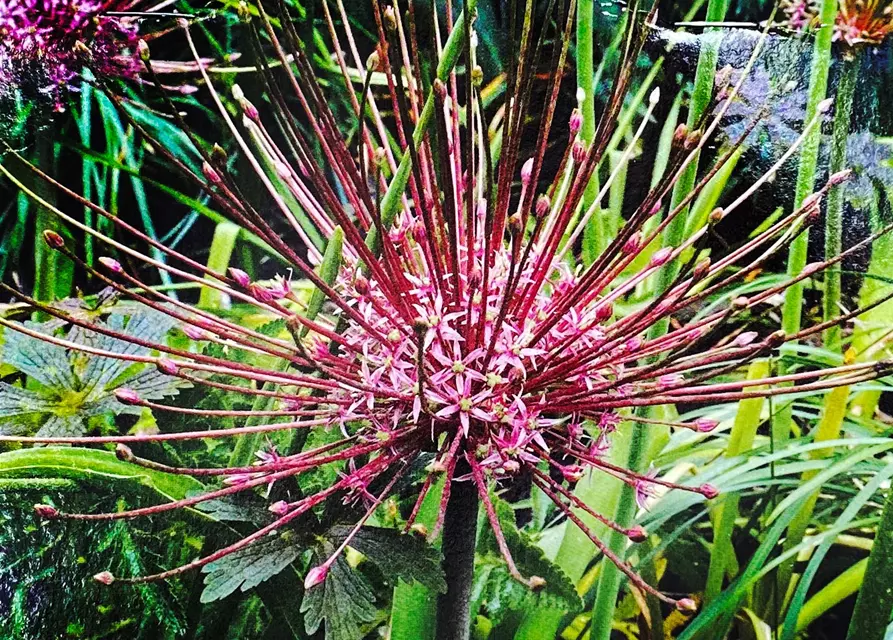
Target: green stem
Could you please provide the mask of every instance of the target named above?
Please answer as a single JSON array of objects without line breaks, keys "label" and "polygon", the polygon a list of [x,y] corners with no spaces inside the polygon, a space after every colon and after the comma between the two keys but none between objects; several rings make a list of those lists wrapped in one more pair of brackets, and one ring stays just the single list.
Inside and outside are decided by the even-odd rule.
[{"label": "green stem", "polygon": [[846,640],[880,640],[885,637],[885,631],[890,622],[891,612],[893,608],[893,490],[887,497],[860,591],[858,596]]},{"label": "green stem", "polygon": [[[838,0],[822,0],[819,18],[823,27],[819,28],[815,40],[811,65],[808,100],[804,122],[811,122],[817,116],[819,104],[826,98],[831,60],[832,37],[838,6]],[[821,139],[821,129],[817,127],[808,135],[801,148],[795,195],[794,209],[798,209],[815,188],[817,163]],[[804,287],[804,282],[797,282],[786,289],[782,317],[782,328],[787,334],[796,333],[801,327]],[[800,234],[791,244],[788,257],[787,270],[788,275],[794,277],[801,273],[807,262],[808,234]],[[792,422],[792,406],[788,402],[776,413],[772,427],[772,434],[776,447],[783,445],[789,439]],[[779,375],[784,373],[784,361],[779,364]]]},{"label": "green stem", "polygon": [[[603,562],[597,586],[592,621],[591,640],[609,640],[611,633],[617,599],[622,581],[622,573],[613,563]],[[694,90],[688,116],[689,126],[693,128],[700,120],[712,98],[719,38],[705,38],[699,59]],[[633,428],[626,467],[631,470],[643,471],[654,434],[651,429]],[[632,524],[636,511],[635,489],[625,484],[621,490],[613,520],[623,528]],[[671,208],[676,207],[693,188],[697,174],[696,160],[681,177],[674,188]],[[687,211],[677,216],[664,232],[663,246],[677,246],[683,239],[687,218]],[[710,0],[707,12],[707,21],[723,21],[728,10],[729,0]],[[659,274],[657,288],[658,295],[669,287],[678,272],[678,264],[672,263],[665,266]],[[623,558],[627,538],[613,530],[607,538],[608,549]],[[667,319],[653,326],[649,334],[653,339],[666,333],[669,323]]]},{"label": "green stem", "polygon": [[[829,173],[833,174],[846,169],[847,153],[847,142],[850,131],[854,91],[859,64],[859,58],[851,54],[843,61],[843,70],[837,91],[830,157]],[[839,255],[842,250],[842,222],[844,203],[844,185],[838,185],[831,190],[828,196],[825,224],[825,259],[830,259]],[[825,271],[824,312],[823,320],[828,321],[840,315],[841,281],[841,268],[839,262]],[[841,351],[841,326],[835,324],[824,332],[824,348],[837,352]]]},{"label": "green stem", "polygon": [[444,521],[443,540],[443,561],[447,591],[438,598],[436,640],[469,640],[471,631],[471,612],[472,588],[477,530],[477,518],[479,499],[476,486],[473,482],[453,483]]},{"label": "green stem", "polygon": [[[576,22],[577,32],[577,85],[583,95],[583,99],[579,106],[583,120],[580,136],[583,141],[588,144],[594,140],[596,126],[594,84],[594,12],[595,0],[579,0],[577,8]],[[589,224],[590,233],[593,239],[593,254],[598,257],[606,246],[606,236],[601,211],[596,211]],[[588,211],[598,194],[599,188],[597,173],[594,173],[585,190],[582,202],[582,211]]]}]

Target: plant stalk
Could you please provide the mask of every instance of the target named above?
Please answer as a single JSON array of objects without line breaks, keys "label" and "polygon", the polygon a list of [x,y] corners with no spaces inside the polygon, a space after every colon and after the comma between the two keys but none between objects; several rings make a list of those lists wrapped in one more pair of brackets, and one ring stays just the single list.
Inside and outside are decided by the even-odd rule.
[{"label": "plant stalk", "polygon": [[[821,25],[816,35],[813,51],[806,113],[803,122],[809,122],[817,115],[819,104],[826,98],[831,60],[832,35],[838,8],[838,0],[822,0],[819,17]],[[794,210],[798,209],[815,188],[816,174],[821,137],[821,130],[818,126],[806,139],[801,148],[795,195]],[[804,287],[804,282],[797,282],[786,289],[782,317],[782,329],[786,334],[796,333],[801,328]],[[795,277],[801,273],[807,262],[808,234],[800,234],[790,245],[787,266],[788,276]],[[781,446],[789,439],[792,421],[792,408],[789,402],[780,407],[773,420],[772,435],[776,447]],[[785,374],[783,358],[779,365],[779,375]]]},{"label": "plant stalk", "polygon": [[[847,142],[850,130],[854,92],[860,57],[849,55],[844,60],[842,73],[837,92],[830,156],[829,173],[833,174],[846,169],[847,151]],[[827,260],[837,256],[843,251],[842,234],[844,199],[844,185],[838,185],[831,190],[828,196],[825,223],[825,255]],[[841,283],[841,265],[837,263],[825,272],[824,312],[823,320],[828,321],[840,315]],[[841,326],[832,326],[825,331],[823,340],[825,348],[837,352],[841,351]]]},{"label": "plant stalk", "polygon": [[471,629],[471,601],[477,531],[477,519],[479,498],[476,486],[471,482],[453,482],[444,522],[442,542],[445,578],[448,590],[438,598],[437,609],[437,627],[436,640],[469,640]]},{"label": "plant stalk", "polygon": [[[604,561],[596,588],[596,593],[592,619],[591,640],[609,640],[612,631],[615,608],[623,577],[619,569],[612,563]],[[712,99],[719,39],[707,38],[700,54],[694,89],[688,116],[689,126],[693,128],[700,120]],[[632,434],[626,468],[635,471],[642,471],[646,465],[654,434],[648,429],[634,428]],[[621,490],[613,520],[622,527],[629,527],[634,520],[637,507],[634,488],[625,484]],[[676,206],[693,188],[697,175],[697,161],[694,161],[678,181],[674,189],[671,208]],[[687,211],[679,215],[666,229],[662,245],[676,247],[683,239],[688,215]],[[729,0],[710,0],[707,11],[707,20],[717,22],[724,20],[729,6]],[[657,293],[667,290],[677,274],[678,264],[671,262],[662,269],[658,278]],[[611,531],[607,539],[608,548],[617,555],[623,557],[628,539],[615,531]],[[651,339],[665,334],[670,323],[665,319],[649,332]]]}]

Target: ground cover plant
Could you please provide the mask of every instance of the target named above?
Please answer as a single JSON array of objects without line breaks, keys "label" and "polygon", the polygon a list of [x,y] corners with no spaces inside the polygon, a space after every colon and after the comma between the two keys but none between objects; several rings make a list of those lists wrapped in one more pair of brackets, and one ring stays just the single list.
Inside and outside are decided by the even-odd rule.
[{"label": "ground cover plant", "polygon": [[[842,0],[733,7],[727,2],[605,4],[581,0],[427,3],[268,2],[213,5],[44,2],[3,4],[2,91],[12,101],[61,137],[54,157],[14,126],[4,136],[1,176],[20,204],[18,231],[41,245],[33,274],[20,263],[5,276],[0,393],[0,558],[0,631],[8,638],[690,638],[884,638],[893,610],[889,582],[891,447],[885,409],[891,310],[889,168],[881,92],[893,11],[883,3]],[[78,182],[58,164],[61,157],[79,158]]]}]

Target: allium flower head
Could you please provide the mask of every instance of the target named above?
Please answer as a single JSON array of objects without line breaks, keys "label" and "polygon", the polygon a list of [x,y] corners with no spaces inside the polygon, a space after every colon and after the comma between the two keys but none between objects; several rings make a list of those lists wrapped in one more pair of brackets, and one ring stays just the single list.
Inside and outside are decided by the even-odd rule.
[{"label": "allium flower head", "polygon": [[[173,468],[137,458],[125,447],[120,455],[135,463],[221,481],[219,488],[172,503],[111,514],[55,514],[81,519],[115,519],[154,514],[250,490],[270,496],[273,521],[242,540],[165,573],[116,581],[161,579],[213,563],[297,522],[326,502],[339,501],[357,514],[351,535],[307,574],[307,588],[320,584],[359,528],[407,476],[421,488],[402,516],[406,531],[414,528],[422,501],[433,495],[441,506],[428,535],[437,537],[458,487],[476,493],[511,574],[532,588],[543,587],[542,577],[521,575],[510,554],[490,493],[520,477],[536,486],[638,586],[684,609],[692,602],[671,600],[648,585],[597,537],[580,516],[597,520],[637,542],[646,537],[640,527],[621,527],[579,500],[572,486],[586,474],[619,478],[643,498],[657,486],[716,496],[713,486],[678,486],[659,477],[616,466],[607,457],[615,428],[627,419],[643,430],[668,423],[649,417],[646,408],[677,403],[719,403],[794,390],[824,389],[878,376],[875,362],[799,372],[775,379],[745,380],[742,365],[822,330],[822,325],[789,335],[763,327],[730,332],[746,311],[768,309],[786,287],[821,272],[821,264],[779,285],[689,313],[745,279],[814,222],[826,187],[743,245],[709,256],[709,231],[731,215],[797,151],[803,137],[737,200],[711,213],[707,226],[654,250],[666,231],[735,151],[734,145],[672,209],[666,205],[676,184],[718,127],[722,112],[701,130],[677,129],[667,171],[590,263],[577,260],[578,240],[599,211],[614,175],[584,208],[584,191],[611,146],[643,37],[642,23],[631,19],[619,71],[592,140],[582,139],[576,113],[562,132],[552,131],[574,16],[555,15],[553,62],[543,77],[547,46],[521,49],[501,108],[484,108],[472,23],[436,23],[431,46],[419,46],[412,21],[385,9],[377,13],[378,49],[368,64],[359,58],[352,32],[341,35],[331,13],[325,13],[360,125],[350,143],[344,138],[294,31],[286,28],[272,48],[308,123],[305,134],[272,91],[278,118],[267,118],[237,86],[231,96],[243,113],[241,125],[231,122],[232,134],[298,242],[288,241],[239,191],[220,149],[206,155],[204,176],[192,175],[234,220],[269,244],[287,266],[272,284],[254,281],[251,265],[236,265],[227,273],[216,273],[185,256],[166,251],[177,267],[151,261],[180,279],[207,286],[282,322],[280,334],[258,331],[185,304],[151,288],[117,262],[94,276],[129,296],[174,318],[196,342],[192,348],[140,343],[159,355],[95,354],[154,363],[165,375],[242,395],[255,403],[251,411],[182,408],[123,392],[117,399],[163,412],[242,418],[245,426],[222,430],[74,439],[42,438],[40,442],[95,443],[328,432],[327,442],[307,449],[255,444],[260,454],[228,468]],[[336,464],[337,479],[312,493],[281,501],[273,495],[278,482]],[[624,154],[632,154],[661,97],[655,90]],[[416,70],[422,55],[435,55],[437,78],[427,87]],[[368,92],[371,73],[382,73],[388,87],[378,101]],[[655,282],[660,289],[621,314],[616,309]],[[703,434],[717,423],[702,420],[669,425]],[[531,87],[546,76],[546,103],[531,101]],[[268,124],[279,121],[288,149],[277,148]],[[223,98],[201,69],[224,118],[230,118]],[[113,246],[139,261],[152,259],[121,242]],[[555,155],[557,174],[547,177],[542,169],[547,155]],[[309,299],[292,284],[301,278],[316,287]],[[139,231],[108,215],[121,231],[145,240]],[[522,148],[538,111],[534,148]],[[85,321],[31,301],[76,325]],[[96,232],[60,211],[66,222],[88,233]],[[454,71],[462,53],[469,78]],[[48,342],[84,349],[53,336],[42,336]],[[91,329],[128,341],[105,326]],[[730,104],[738,88],[733,86],[721,99]],[[29,328],[0,320],[8,328],[27,333]],[[192,33],[184,22],[184,35],[195,53]],[[819,126],[821,115],[805,125],[806,133]],[[355,96],[358,69],[365,89]],[[392,129],[381,113],[393,113]]]},{"label": "allium flower head", "polygon": [[[41,89],[56,100],[58,108],[62,107],[60,92],[77,76],[89,57],[89,64],[96,72],[105,76],[134,76],[138,71],[137,45],[138,37],[137,24],[133,19],[106,15],[108,13],[133,8],[132,0],[105,2],[89,0],[0,0],[0,56],[10,60],[3,68],[38,66],[46,75],[47,86]],[[16,80],[8,77],[5,81]]]},{"label": "allium flower head", "polygon": [[[833,40],[842,43],[848,50],[867,45],[880,45],[893,31],[893,6],[886,0],[839,0],[839,7],[835,22]],[[814,29],[819,26],[819,3],[814,0],[785,0],[781,5],[785,18],[785,26],[794,31],[800,32]]]}]

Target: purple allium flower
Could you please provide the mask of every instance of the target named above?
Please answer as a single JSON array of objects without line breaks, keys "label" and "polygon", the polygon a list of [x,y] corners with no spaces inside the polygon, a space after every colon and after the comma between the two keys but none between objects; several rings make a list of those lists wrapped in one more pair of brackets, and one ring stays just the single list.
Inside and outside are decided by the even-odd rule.
[{"label": "purple allium flower", "polygon": [[[578,498],[572,487],[584,474],[620,479],[642,499],[657,485],[714,497],[713,486],[683,486],[615,464],[606,456],[619,423],[629,419],[637,429],[670,426],[702,433],[706,423],[661,422],[647,408],[684,403],[719,404],[757,396],[821,390],[874,378],[886,370],[875,363],[858,363],[749,381],[740,372],[750,362],[823,330],[822,324],[789,335],[761,327],[745,340],[724,340],[723,334],[749,311],[766,311],[791,284],[816,275],[833,260],[771,287],[727,302],[721,297],[812,224],[825,188],[744,244],[709,256],[705,241],[712,226],[732,214],[790,158],[821,119],[810,121],[783,157],[736,201],[710,214],[710,226],[647,254],[743,141],[731,145],[681,203],[658,219],[678,180],[716,133],[724,108],[699,131],[678,128],[665,172],[591,264],[576,263],[576,242],[610,185],[584,210],[584,191],[610,148],[639,49],[627,49],[593,141],[551,131],[574,19],[568,16],[545,88],[551,98],[532,105],[529,90],[538,77],[539,46],[518,52],[521,62],[499,110],[500,156],[494,157],[486,112],[481,112],[475,71],[462,99],[453,58],[444,54],[433,86],[423,87],[409,46],[395,46],[407,30],[394,12],[379,16],[378,52],[368,66],[390,83],[382,103],[366,95],[352,104],[364,124],[350,143],[344,138],[303,50],[287,31],[275,53],[306,118],[308,137],[284,110],[269,120],[283,124],[289,150],[278,149],[264,116],[237,87],[232,93],[244,116],[241,128],[232,122],[232,134],[300,243],[289,242],[249,200],[241,197],[226,163],[210,153],[204,160],[215,169],[191,175],[234,220],[266,241],[291,269],[270,288],[251,281],[249,264],[221,274],[170,250],[179,267],[152,261],[182,280],[213,288],[261,314],[281,319],[288,332],[272,336],[168,297],[118,265],[92,274],[100,281],[186,325],[200,327],[213,350],[145,343],[157,356],[138,356],[170,376],[272,403],[249,411],[180,407],[128,396],[128,402],[160,412],[251,419],[237,428],[147,435],[38,439],[54,443],[174,441],[325,429],[332,437],[314,448],[267,451],[240,466],[198,469],[163,467],[170,472],[221,479],[219,488],[174,502],[110,514],[55,514],[63,518],[108,520],[160,513],[251,490],[260,492],[278,482],[336,464],[336,479],[291,501],[277,499],[268,507],[276,519],[240,541],[161,574],[116,580],[138,582],[171,577],[241,551],[271,532],[292,526],[324,503],[338,500],[360,512],[351,534],[307,575],[308,588],[324,581],[333,562],[402,478],[433,454],[417,483],[421,487],[402,517],[405,531],[426,530],[433,539],[444,528],[452,495],[477,494],[511,575],[532,588],[543,587],[542,577],[521,575],[505,542],[490,491],[521,476],[529,480],[637,586],[685,610],[692,600],[673,601],[646,583],[580,519],[583,513],[637,542],[647,537],[641,528],[617,525]],[[353,89],[356,70],[366,70],[349,31],[343,48],[334,19],[326,12],[344,80]],[[447,42],[438,34],[429,45],[434,52],[465,50],[465,69],[476,70],[474,48],[460,47],[463,30],[456,27]],[[614,309],[654,281],[663,283],[656,295],[618,317]],[[309,281],[328,304],[309,302],[289,283],[292,276]],[[416,522],[423,501],[431,495],[440,504],[433,527]],[[660,97],[655,91],[628,150],[631,154]],[[522,152],[533,114],[540,113],[534,149]],[[207,72],[199,67],[225,119],[229,113]],[[86,322],[21,296],[36,306],[79,326]],[[141,232],[104,213],[125,234],[145,242]],[[640,42],[641,22],[630,19],[628,42]],[[556,154],[557,175],[544,176],[546,154]],[[114,244],[136,260],[152,260],[123,242]],[[69,225],[93,234],[81,221],[58,212]],[[29,328],[0,318],[1,325],[28,334]],[[740,84],[718,99],[728,108]],[[40,335],[45,341],[78,348],[56,336]],[[191,32],[184,22],[184,35],[195,53]],[[135,359],[126,352],[95,355]],[[134,464],[159,465],[128,455]],[[383,109],[395,120],[389,131]],[[577,129],[576,114],[565,131]]]},{"label": "purple allium flower", "polygon": [[45,74],[47,85],[40,90],[52,97],[59,109],[63,108],[63,94],[84,66],[89,66],[98,74],[109,77],[134,77],[139,70],[137,25],[133,19],[106,15],[107,13],[133,8],[133,0],[114,0],[103,2],[95,0],[0,0],[0,56],[14,60],[19,64],[40,67]]}]

